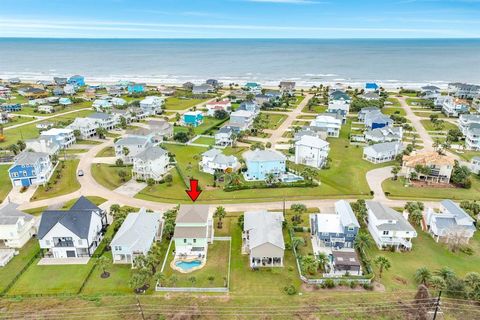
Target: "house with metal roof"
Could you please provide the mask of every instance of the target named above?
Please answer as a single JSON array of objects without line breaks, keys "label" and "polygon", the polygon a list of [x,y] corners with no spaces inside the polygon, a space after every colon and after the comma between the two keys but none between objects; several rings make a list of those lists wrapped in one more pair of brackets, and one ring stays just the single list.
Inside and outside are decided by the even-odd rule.
[{"label": "house with metal roof", "polygon": [[132,212],[128,214],[124,221],[112,240],[110,245],[112,252],[113,263],[118,264],[133,264],[135,258],[141,255],[146,256],[155,241],[161,240],[162,230],[162,214],[158,212],[147,212],[145,208],[141,208],[138,212]]},{"label": "house with metal roof", "polygon": [[122,159],[124,163],[132,164],[133,158],[143,151],[154,144],[151,141],[151,137],[147,136],[126,136],[126,137],[119,139],[114,143],[115,155],[117,158]]},{"label": "house with metal roof", "polygon": [[9,203],[0,209],[0,247],[9,248],[22,248],[36,232],[35,218],[31,215],[17,209],[18,205],[13,203]]},{"label": "house with metal roof", "polygon": [[39,242],[40,248],[47,250],[45,258],[90,258],[100,243],[106,230],[107,224],[106,212],[94,204],[82,195],[69,210],[47,210],[42,213],[37,235]]},{"label": "house with metal roof", "polygon": [[72,75],[67,81],[68,84],[71,84],[78,87],[85,86],[85,80],[83,76],[79,75]]},{"label": "house with metal roof", "polygon": [[391,127],[374,128],[376,129],[369,130],[364,133],[365,140],[369,142],[380,143],[386,142],[401,141],[403,137],[403,127],[397,127],[389,126]]},{"label": "house with metal roof", "polygon": [[234,141],[234,130],[232,127],[228,126],[224,126],[217,131],[214,136],[215,140],[215,145],[220,146],[232,146]]},{"label": "house with metal roof", "polygon": [[451,200],[443,200],[440,204],[440,210],[438,211],[430,207],[425,210],[424,216],[426,223],[428,232],[432,235],[436,242],[442,241],[443,242],[449,243],[453,242],[457,244],[467,244],[474,234],[476,230],[476,227],[474,223],[475,220],[456,203]]},{"label": "house with metal roof", "polygon": [[141,100],[140,103],[140,108],[143,109],[146,114],[151,115],[161,114],[162,112],[162,107],[164,106],[165,102],[165,98],[156,96],[148,96]]},{"label": "house with metal roof", "polygon": [[364,119],[364,123],[366,127],[367,128],[371,130],[373,129],[380,128],[393,125],[393,121],[390,117],[390,116],[384,114],[379,111],[372,111],[367,113],[366,112]]},{"label": "house with metal roof", "polygon": [[175,246],[175,254],[177,258],[191,258],[206,259],[208,250],[208,245],[212,243],[214,238],[213,215],[213,208],[208,205],[181,205],[177,214],[173,239]]},{"label": "house with metal roof", "polygon": [[465,134],[465,148],[468,150],[480,150],[480,123],[473,123],[468,126],[468,127]]},{"label": "house with metal roof", "polygon": [[156,182],[161,181],[169,169],[169,159],[168,152],[158,146],[151,146],[131,157],[133,165],[132,170],[132,176],[134,179],[147,181],[145,180],[152,179],[156,181]]},{"label": "house with metal roof", "polygon": [[340,200],[335,203],[332,212],[310,214],[310,228],[312,237],[312,241],[316,242],[317,246],[341,249],[342,248],[353,248],[354,241],[359,230],[360,225],[349,203],[344,200]]},{"label": "house with metal roof", "polygon": [[74,144],[76,140],[73,129],[59,128],[51,128],[51,129],[43,131],[40,133],[40,137],[46,137],[51,139],[55,141],[60,147],[61,148],[67,148]]},{"label": "house with metal roof", "polygon": [[85,118],[96,120],[95,121],[97,124],[97,126],[102,128],[106,130],[112,130],[118,125],[118,121],[115,117],[110,114],[101,112],[96,112],[94,113],[89,115]]},{"label": "house with metal roof", "polygon": [[250,150],[243,153],[243,157],[247,166],[247,170],[243,173],[245,180],[250,181],[263,181],[266,179],[267,175],[272,174],[277,177],[281,177],[282,174],[286,172],[286,157],[281,153],[275,150],[267,149],[264,150],[257,149],[253,150]]},{"label": "house with metal roof", "polygon": [[204,95],[215,91],[215,87],[212,85],[208,84],[204,83],[206,84],[196,85],[195,84],[192,88],[192,94],[197,95]]},{"label": "house with metal roof", "polygon": [[282,95],[290,95],[290,96],[294,94],[296,83],[293,81],[281,81],[279,85],[279,88]]},{"label": "house with metal roof", "polygon": [[24,151],[16,156],[12,165],[8,170],[8,172],[11,182],[14,187],[27,187],[33,185],[44,185],[50,178],[53,173],[54,169],[49,153]]},{"label": "house with metal roof", "polygon": [[249,129],[252,125],[256,115],[252,112],[244,110],[238,110],[236,111],[231,113],[230,116],[230,120],[228,124],[228,126],[232,128],[236,131],[243,131]]},{"label": "house with metal roof", "polygon": [[375,91],[379,90],[380,87],[379,87],[377,83],[373,82],[369,82],[371,83],[366,83],[365,86],[365,91]]},{"label": "house with metal roof", "polygon": [[458,117],[462,114],[465,114],[469,112],[469,106],[467,101],[457,98],[455,98],[451,96],[445,96],[441,98],[442,102],[442,112],[448,117]]},{"label": "house with metal roof", "polygon": [[394,141],[392,142],[387,142],[370,145],[364,147],[363,152],[363,159],[375,164],[382,163],[395,160],[396,157],[403,152],[404,147],[401,141]]},{"label": "house with metal roof", "polygon": [[328,156],[330,149],[328,142],[317,137],[310,135],[303,135],[299,140],[295,142],[295,164],[301,164],[317,168],[322,168],[326,164]]},{"label": "house with metal roof", "polygon": [[242,253],[249,255],[249,263],[251,268],[268,267],[283,267],[285,245],[282,230],[284,218],[282,212],[252,211],[248,211],[244,213],[244,226],[242,236]]},{"label": "house with metal roof", "polygon": [[217,172],[223,173],[230,172],[234,172],[240,168],[240,164],[237,158],[232,155],[228,156],[223,154],[221,150],[213,148],[203,153],[202,154],[202,159],[199,163],[200,170],[207,173],[211,174],[215,174]]},{"label": "house with metal roof", "polygon": [[373,201],[366,201],[366,205],[368,213],[368,229],[379,249],[385,249],[391,247],[402,250],[411,250],[412,246],[411,239],[417,237],[417,232],[403,215],[379,202]]},{"label": "house with metal roof", "polygon": [[25,140],[26,150],[35,152],[46,153],[50,155],[50,156],[58,153],[61,148],[59,144],[53,138],[45,136],[40,136],[40,137],[33,139],[29,139]]},{"label": "house with metal roof", "polygon": [[189,111],[184,113],[181,120],[181,124],[184,126],[198,127],[199,126],[203,123],[204,119],[203,113],[201,111],[197,110],[198,111]]},{"label": "house with metal roof", "polygon": [[339,137],[342,124],[343,120],[342,119],[343,117],[338,118],[335,114],[329,113],[319,114],[314,120],[310,121],[310,126],[305,129],[313,129],[313,127],[317,128],[320,130],[326,131],[329,137]]}]

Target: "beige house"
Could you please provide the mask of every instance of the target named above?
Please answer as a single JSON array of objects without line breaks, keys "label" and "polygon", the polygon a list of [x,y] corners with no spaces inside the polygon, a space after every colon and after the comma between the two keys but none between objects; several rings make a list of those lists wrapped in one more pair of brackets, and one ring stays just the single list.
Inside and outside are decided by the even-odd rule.
[{"label": "beige house", "polygon": [[[454,164],[454,158],[434,152],[420,152],[403,156],[402,168],[401,172],[408,178],[412,178],[412,172],[416,176],[418,180],[423,180],[436,183],[449,183]],[[425,170],[417,170],[422,167]]]},{"label": "beige house", "polygon": [[252,211],[244,213],[244,229],[242,237],[243,242],[242,249],[242,253],[249,254],[249,262],[251,268],[266,267],[283,267],[284,253],[285,247],[282,229],[284,218],[281,212]]}]

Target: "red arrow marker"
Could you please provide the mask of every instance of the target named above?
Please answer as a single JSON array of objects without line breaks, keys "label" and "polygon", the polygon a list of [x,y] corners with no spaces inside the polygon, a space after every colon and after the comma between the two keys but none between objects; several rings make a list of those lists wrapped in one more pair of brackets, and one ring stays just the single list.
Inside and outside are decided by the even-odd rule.
[{"label": "red arrow marker", "polygon": [[198,190],[198,180],[194,179],[191,179],[190,182],[190,190],[185,190],[188,195],[191,199],[191,200],[195,202],[199,196],[202,191],[200,190]]}]

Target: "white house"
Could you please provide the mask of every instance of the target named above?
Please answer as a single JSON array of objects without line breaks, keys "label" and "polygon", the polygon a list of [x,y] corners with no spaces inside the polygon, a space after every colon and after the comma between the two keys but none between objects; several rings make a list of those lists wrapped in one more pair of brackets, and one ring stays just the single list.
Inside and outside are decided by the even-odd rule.
[{"label": "white house", "polygon": [[480,85],[461,83],[455,82],[457,83],[449,83],[448,85],[448,89],[449,93],[453,94],[454,96],[465,99],[470,98],[470,99],[478,97],[480,94]]},{"label": "white house", "polygon": [[403,127],[386,127],[378,128],[371,130],[365,131],[364,136],[366,141],[371,141],[376,143],[387,142],[397,141],[401,141],[403,137]]},{"label": "white house", "polygon": [[480,174],[480,157],[478,156],[476,156],[472,158],[470,162],[470,169],[473,173],[478,174]]},{"label": "white house", "polygon": [[96,111],[101,112],[112,108],[113,104],[109,101],[106,99],[97,99],[93,102],[92,106]]},{"label": "white house", "polygon": [[326,129],[327,133],[329,137],[339,137],[342,123],[342,120],[332,115],[328,115],[324,114],[325,115],[320,115],[310,122],[310,126],[313,127],[322,128]]},{"label": "white house", "polygon": [[162,214],[158,212],[147,212],[145,208],[141,208],[138,212],[132,212],[128,214],[124,221],[112,240],[110,246],[112,251],[113,263],[120,264],[133,264],[133,262],[136,257],[141,255],[146,256],[155,240],[156,241],[161,240],[162,226]]},{"label": "white house", "polygon": [[454,202],[450,200],[442,200],[439,213],[432,208],[427,208],[424,214],[424,217],[427,225],[428,231],[434,238],[437,242],[442,241],[448,243],[452,242],[460,244],[465,244],[469,242],[470,238],[472,238],[476,229],[473,218],[459,206]]},{"label": "white house", "polygon": [[53,106],[49,105],[40,105],[37,107],[37,111],[41,113],[53,113],[55,110]]},{"label": "white house", "polygon": [[231,128],[236,128],[240,131],[243,131],[249,129],[253,123],[255,116],[256,115],[252,112],[243,110],[237,110],[239,111],[232,112],[230,116],[230,120],[228,126],[233,127]]},{"label": "white house", "polygon": [[114,143],[115,155],[118,158],[122,159],[125,163],[132,164],[133,158],[141,152],[145,150],[152,145],[151,139],[149,137],[137,136],[128,136],[118,140]]},{"label": "white house", "polygon": [[225,100],[215,101],[211,101],[209,102],[205,105],[207,109],[207,116],[209,116],[213,117],[215,115],[215,111],[220,110],[226,111],[226,112],[230,113],[232,108],[231,103],[229,99],[223,99]]},{"label": "white house", "polygon": [[402,153],[403,149],[403,145],[401,141],[395,141],[391,142],[387,142],[375,144],[364,147],[363,152],[363,159],[375,164],[382,163],[394,160],[398,155]]},{"label": "white house", "polygon": [[215,145],[220,146],[232,146],[234,141],[234,131],[231,127],[227,126],[224,126],[217,131],[214,136],[215,140]]},{"label": "white house", "polygon": [[181,205],[177,214],[173,240],[175,244],[175,253],[176,257],[185,258],[189,257],[194,258],[206,259],[208,249],[208,245],[212,243],[214,238],[213,215],[213,209],[208,205]]},{"label": "white house", "polygon": [[249,263],[251,268],[266,267],[283,267],[285,245],[283,235],[282,229],[284,218],[282,212],[252,211],[244,212],[244,225],[242,237],[242,253],[249,254]]},{"label": "white house", "polygon": [[468,150],[480,150],[480,123],[478,124],[470,124],[467,129],[465,135],[465,148]]},{"label": "white house", "polygon": [[50,156],[56,154],[60,149],[60,145],[50,137],[43,136],[37,137],[39,138],[25,140],[25,145],[26,145],[25,149],[29,151],[45,153],[49,154]]},{"label": "white house", "polygon": [[114,97],[110,99],[110,103],[114,106],[123,106],[127,103],[125,99],[120,98],[116,97]]},{"label": "white house", "polygon": [[329,151],[330,151],[329,143],[317,137],[309,135],[303,135],[299,140],[295,142],[295,163],[310,166],[317,168],[322,168],[325,164],[327,160]]},{"label": "white house", "polygon": [[470,125],[473,124],[480,124],[480,115],[478,114],[463,114],[459,116],[458,124],[460,129],[465,136],[467,131],[467,130]]},{"label": "white house", "polygon": [[169,158],[168,154],[165,150],[158,146],[151,146],[132,157],[133,168],[132,169],[132,174],[133,178],[142,180],[153,179],[158,182],[162,179],[164,175],[168,172],[169,168]]},{"label": "white house", "polygon": [[228,156],[223,154],[221,150],[214,148],[202,153],[202,159],[199,164],[200,170],[207,173],[212,174],[216,172],[233,172],[239,169],[240,165],[236,157],[232,155]]},{"label": "white house", "polygon": [[21,248],[36,232],[35,220],[33,216],[17,209],[18,205],[13,203],[10,203],[0,209],[0,248],[4,247],[9,248]]},{"label": "white house", "polygon": [[146,99],[141,100],[140,103],[140,108],[144,110],[147,114],[152,115],[160,114],[162,111],[162,107],[165,103],[165,99],[161,97],[155,96],[148,96],[144,98]]},{"label": "white house", "polygon": [[63,88],[64,94],[69,95],[74,95],[76,93],[76,89],[74,85],[70,84],[66,84]]},{"label": "white house", "polygon": [[48,130],[40,132],[40,137],[46,137],[51,139],[55,141],[60,147],[61,148],[67,148],[74,144],[76,141],[75,135],[74,134],[74,130],[70,129],[62,128],[53,128]]},{"label": "white house", "polygon": [[87,139],[92,137],[96,135],[96,130],[99,126],[96,120],[95,119],[87,118],[75,118],[75,120],[69,125],[66,128],[74,131],[77,130],[80,132],[80,138],[83,139]]},{"label": "white house", "polygon": [[379,202],[371,201],[366,201],[366,205],[368,212],[368,229],[379,249],[384,249],[389,247],[393,247],[397,249],[401,249],[410,250],[412,247],[411,239],[417,237],[417,232],[403,216],[403,215]]},{"label": "white house", "polygon": [[468,108],[468,103],[464,100],[452,97],[453,96],[445,96],[441,98],[443,102],[442,105],[442,112],[448,117],[459,117],[460,114],[464,113],[468,113],[469,107]]},{"label": "white house", "polygon": [[293,81],[281,81],[279,85],[279,88],[282,95],[293,95],[295,90],[296,83]]},{"label": "white house", "polygon": [[116,118],[109,114],[96,112],[87,116],[88,119],[92,119],[96,122],[98,127],[104,128],[106,130],[112,130],[118,125],[118,121]]},{"label": "white house", "polygon": [[86,198],[82,196],[77,201],[69,210],[47,210],[43,212],[41,218],[37,236],[39,240],[40,248],[48,250],[45,257],[52,258],[70,258],[91,257],[91,256],[102,240],[107,224],[106,212],[95,205]]}]

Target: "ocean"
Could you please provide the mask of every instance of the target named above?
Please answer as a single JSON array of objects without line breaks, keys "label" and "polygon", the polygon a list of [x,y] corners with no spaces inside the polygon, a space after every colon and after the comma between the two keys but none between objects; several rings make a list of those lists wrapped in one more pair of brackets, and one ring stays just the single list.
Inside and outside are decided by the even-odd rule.
[{"label": "ocean", "polygon": [[480,39],[348,39],[328,40],[306,39],[97,39],[40,39],[0,38],[0,78],[19,77],[26,80],[50,79],[54,76],[84,75],[89,83],[109,83],[121,80],[141,81],[149,83],[159,83],[178,84],[186,81],[201,82],[208,78],[216,78],[225,83],[243,83],[247,81],[255,81],[267,85],[277,85],[279,80],[295,80],[299,86],[310,86],[315,84],[340,82],[355,85],[370,81],[376,81],[386,87],[415,86],[427,83],[443,86],[452,81],[480,83]]}]

